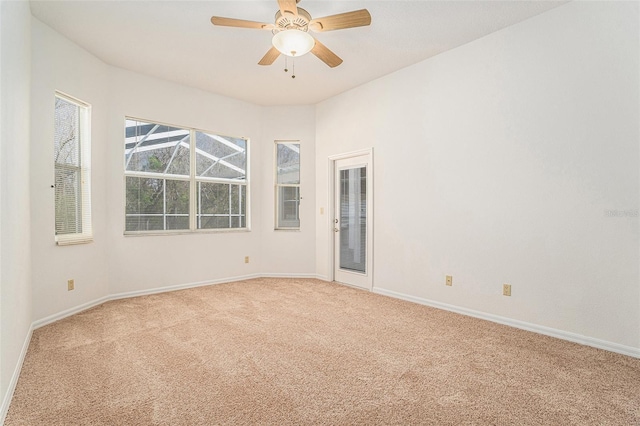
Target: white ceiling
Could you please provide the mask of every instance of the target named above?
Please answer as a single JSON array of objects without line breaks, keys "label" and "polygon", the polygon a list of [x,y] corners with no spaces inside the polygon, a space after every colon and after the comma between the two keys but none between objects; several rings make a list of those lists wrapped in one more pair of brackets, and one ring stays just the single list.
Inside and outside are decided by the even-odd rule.
[{"label": "white ceiling", "polygon": [[108,64],[261,105],[282,105],[313,104],[367,82],[471,41],[556,7],[566,1],[354,1],[302,0],[299,6],[304,8],[315,18],[365,8],[372,14],[372,26],[313,34],[345,61],[332,70],[310,53],[295,61],[296,79],[285,73],[283,55],[272,66],[264,67],[256,64],[271,46],[270,31],[213,26],[209,21],[212,15],[272,23],[278,9],[276,0],[251,1],[31,1],[32,14]]}]

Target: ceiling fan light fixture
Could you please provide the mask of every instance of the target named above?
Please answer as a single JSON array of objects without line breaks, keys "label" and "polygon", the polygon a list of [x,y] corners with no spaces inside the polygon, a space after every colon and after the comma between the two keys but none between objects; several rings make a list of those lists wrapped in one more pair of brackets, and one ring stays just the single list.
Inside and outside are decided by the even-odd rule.
[{"label": "ceiling fan light fixture", "polygon": [[311,51],[315,44],[315,40],[311,35],[304,31],[297,29],[289,29],[280,31],[273,36],[272,43],[275,48],[282,54],[293,57],[299,57]]}]

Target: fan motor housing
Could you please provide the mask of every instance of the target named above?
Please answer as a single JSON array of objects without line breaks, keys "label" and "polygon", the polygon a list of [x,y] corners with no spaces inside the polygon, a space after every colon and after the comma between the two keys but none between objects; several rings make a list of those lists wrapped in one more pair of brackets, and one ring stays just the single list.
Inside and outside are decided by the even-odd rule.
[{"label": "fan motor housing", "polygon": [[275,16],[275,24],[278,28],[280,30],[295,28],[303,31],[307,31],[309,23],[312,19],[310,14],[302,8],[298,7],[298,15],[288,14],[283,15],[279,9]]}]

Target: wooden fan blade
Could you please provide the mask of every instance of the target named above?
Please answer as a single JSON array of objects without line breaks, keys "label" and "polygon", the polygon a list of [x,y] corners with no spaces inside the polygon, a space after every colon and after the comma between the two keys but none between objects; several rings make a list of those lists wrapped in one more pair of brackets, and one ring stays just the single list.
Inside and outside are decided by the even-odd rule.
[{"label": "wooden fan blade", "polygon": [[294,14],[292,15],[298,16],[297,4],[296,0],[278,0],[279,7],[283,17],[284,15],[285,17],[285,13]]},{"label": "wooden fan blade", "polygon": [[318,32],[336,30],[370,25],[371,21],[371,16],[367,9],[358,10],[311,20],[309,24],[309,28],[314,31]]},{"label": "wooden fan blade", "polygon": [[266,65],[270,65],[279,57],[280,53],[275,47],[272,47],[265,55],[260,61],[258,64],[261,65],[265,66]]},{"label": "wooden fan blade", "polygon": [[329,49],[317,40],[315,40],[315,44],[311,51],[311,52],[330,67],[332,68],[338,66],[344,61]]},{"label": "wooden fan blade", "polygon": [[270,24],[238,19],[213,16],[212,15],[211,20],[212,24],[220,26],[236,27],[243,28],[260,29],[271,30],[275,28],[275,24]]}]

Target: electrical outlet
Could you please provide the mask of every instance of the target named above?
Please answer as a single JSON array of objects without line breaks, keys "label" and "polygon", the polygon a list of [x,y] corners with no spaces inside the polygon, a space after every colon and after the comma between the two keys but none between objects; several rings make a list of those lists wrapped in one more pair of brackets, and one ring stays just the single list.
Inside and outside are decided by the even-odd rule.
[{"label": "electrical outlet", "polygon": [[324,209],[322,206],[320,209],[320,215],[323,215],[324,213]]},{"label": "electrical outlet", "polygon": [[446,285],[448,286],[452,286],[452,276],[450,275],[446,275]]},{"label": "electrical outlet", "polygon": [[245,256],[244,261],[245,263],[249,263],[249,256]]},{"label": "electrical outlet", "polygon": [[74,279],[70,279],[69,281],[68,279],[68,291],[70,291],[74,290],[75,286]]},{"label": "electrical outlet", "polygon": [[509,284],[503,284],[503,295],[506,296],[511,296],[511,285]]}]

